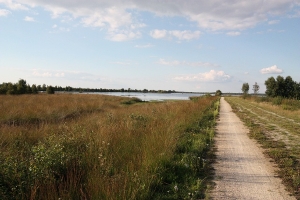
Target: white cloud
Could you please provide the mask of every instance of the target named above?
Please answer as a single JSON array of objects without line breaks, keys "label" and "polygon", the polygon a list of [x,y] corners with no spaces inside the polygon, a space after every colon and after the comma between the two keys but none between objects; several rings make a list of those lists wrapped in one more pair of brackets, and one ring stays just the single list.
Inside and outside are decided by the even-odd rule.
[{"label": "white cloud", "polygon": [[110,40],[118,42],[125,41],[133,39],[138,38],[142,35],[141,34],[139,31],[126,30],[122,30],[117,29],[113,30],[112,30],[108,32],[107,37]]},{"label": "white cloud", "polygon": [[155,29],[157,30],[153,30],[150,32],[150,36],[156,39],[160,39],[166,37],[167,35],[167,31],[165,30],[161,30]]},{"label": "white cloud", "polygon": [[0,9],[0,16],[6,16],[11,13],[9,10],[4,9]]},{"label": "white cloud", "polygon": [[[223,30],[231,32],[241,31],[253,27],[262,22],[274,22],[274,17],[287,13],[291,16],[299,16],[299,0],[257,0],[253,1],[245,0],[232,0],[228,1],[220,0],[201,1],[191,0],[177,0],[167,1],[149,0],[145,1],[137,0],[116,0],[112,1],[102,0],[76,0],[70,1],[50,0],[0,0],[1,3],[11,10],[25,10],[34,7],[41,7],[51,12],[52,17],[57,18],[67,15],[74,19],[79,20],[84,26],[93,27],[99,27],[109,31],[118,29],[119,30],[124,29],[129,33],[112,37],[107,37],[117,41],[122,41],[128,39],[139,38],[139,34],[132,35],[133,30],[137,30],[145,26],[142,19],[143,15],[141,13],[145,11],[153,14],[158,17],[169,16],[169,17],[178,16],[197,23],[198,27],[214,31],[218,31]],[[198,38],[200,33],[194,32],[171,32],[167,35],[174,37],[180,40],[189,40]],[[154,31],[150,35],[155,38],[164,38],[166,33],[160,30]]]},{"label": "white cloud", "polygon": [[18,1],[8,0],[0,0],[0,5],[1,3],[3,4],[7,7],[12,10],[28,10],[28,8],[25,4],[29,4],[25,2],[24,4],[19,3],[19,2],[22,2],[20,1],[16,2]]},{"label": "white cloud", "polygon": [[182,30],[184,31],[177,30],[173,30],[169,31],[162,29],[164,30],[160,30],[156,29],[151,31],[150,32],[150,36],[156,39],[168,38],[170,39],[174,37],[178,39],[179,40],[187,40],[198,39],[200,36],[201,32],[200,31],[196,31]]},{"label": "white cloud", "polygon": [[233,32],[227,32],[227,35],[232,36],[239,36],[241,33],[237,31]]},{"label": "white cloud", "polygon": [[223,71],[219,71],[211,70],[209,72],[201,73],[193,75],[186,75],[178,76],[174,78],[175,80],[184,81],[190,81],[207,82],[221,82],[226,81],[231,79],[231,76],[227,74]]},{"label": "white cloud", "polygon": [[52,27],[54,29],[58,27],[55,23]]},{"label": "white cloud", "polygon": [[178,39],[179,40],[187,40],[198,39],[200,36],[201,32],[200,31],[196,31],[182,30],[184,31],[177,30],[173,30],[169,31],[165,30],[161,30],[155,29],[150,32],[150,36],[156,39],[168,38],[172,38],[174,37]]},{"label": "white cloud", "polygon": [[34,22],[36,20],[34,18],[27,16],[24,18],[24,21],[30,22]]},{"label": "white cloud", "polygon": [[200,33],[202,32],[198,31],[190,31],[186,30],[182,31],[174,30],[173,31],[169,31],[169,34],[175,37],[180,40],[187,40],[198,39],[200,37]]},{"label": "white cloud", "polygon": [[43,72],[35,70],[32,72],[33,77],[34,76],[39,77],[52,77],[52,73],[48,72]]},{"label": "white cloud", "polygon": [[283,73],[283,70],[278,68],[276,65],[273,65],[273,66],[266,68],[261,69],[260,72],[263,74],[279,74]]},{"label": "white cloud", "polygon": [[272,20],[267,23],[270,25],[277,24],[281,21],[277,20]]},{"label": "white cloud", "polygon": [[195,62],[179,61],[175,60],[171,61],[167,61],[164,59],[160,59],[158,62],[158,64],[170,66],[183,66],[200,67],[219,67],[219,65],[207,62]]},{"label": "white cloud", "polygon": [[54,79],[54,78],[58,79],[62,79],[77,80],[75,81],[82,80],[87,81],[87,80],[91,81],[95,81],[104,80],[105,78],[101,76],[84,72],[76,71],[67,71],[50,70],[36,69],[32,69],[31,72],[32,76],[42,78],[49,78]]}]

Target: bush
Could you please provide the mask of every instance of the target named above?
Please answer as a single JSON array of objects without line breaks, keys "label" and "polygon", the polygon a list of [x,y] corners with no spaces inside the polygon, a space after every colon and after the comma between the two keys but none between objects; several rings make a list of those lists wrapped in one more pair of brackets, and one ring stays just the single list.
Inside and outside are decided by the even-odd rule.
[{"label": "bush", "polygon": [[272,104],[275,105],[281,105],[283,100],[283,99],[284,98],[279,96],[272,99]]}]

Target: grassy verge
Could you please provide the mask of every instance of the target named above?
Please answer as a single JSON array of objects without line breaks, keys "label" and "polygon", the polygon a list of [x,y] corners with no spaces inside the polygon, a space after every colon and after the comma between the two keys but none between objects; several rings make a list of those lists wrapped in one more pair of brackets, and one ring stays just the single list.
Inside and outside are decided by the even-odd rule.
[{"label": "grassy verge", "polygon": [[[300,198],[299,190],[300,186],[300,178],[299,147],[298,145],[300,141],[296,134],[298,129],[297,124],[291,126],[292,122],[285,118],[285,116],[274,115],[272,111],[275,107],[263,104],[255,105],[250,99],[246,100],[241,98],[225,98],[232,106],[233,110],[248,127],[250,131],[249,135],[260,143],[265,150],[265,152],[269,157],[273,159],[279,168],[278,174],[289,191],[298,199]],[[276,109],[279,113],[285,109],[278,106]]]},{"label": "grassy verge", "polygon": [[212,168],[211,169],[212,159],[212,147],[214,134],[215,120],[218,114],[219,108],[219,100],[213,102],[211,106],[204,111],[202,117],[185,128],[184,132],[179,139],[172,159],[164,162],[161,170],[159,170],[161,181],[158,183],[152,185],[152,195],[147,199],[202,199],[207,198],[207,190],[209,190]]},{"label": "grassy verge", "polygon": [[125,199],[146,199],[161,198],[169,199],[180,198],[203,197],[205,192],[205,182],[207,162],[205,157],[209,149],[213,135],[214,118],[217,114],[218,103],[216,97],[199,98],[193,101],[180,101],[160,103],[139,103],[126,98],[95,95],[61,95],[48,95],[0,96],[0,130],[0,199]]}]

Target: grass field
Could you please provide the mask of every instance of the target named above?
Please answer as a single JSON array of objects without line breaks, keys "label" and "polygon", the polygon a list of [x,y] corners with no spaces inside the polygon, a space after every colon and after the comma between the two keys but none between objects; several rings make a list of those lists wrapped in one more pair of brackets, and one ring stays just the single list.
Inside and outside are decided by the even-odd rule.
[{"label": "grass field", "polygon": [[218,97],[211,97],[195,98],[189,101],[176,101],[149,103],[127,98],[96,95],[76,94],[58,94],[56,95],[40,95],[0,96],[0,199],[154,199],[165,199],[204,198],[206,189],[207,166],[208,166],[207,156],[214,134],[215,119],[218,113]]},{"label": "grass field", "polygon": [[229,97],[225,99],[231,104],[233,109],[236,113],[250,129],[250,136],[256,139],[265,149],[266,154],[273,159],[279,168],[278,174],[280,176],[290,192],[294,194],[299,200],[300,198],[300,155],[300,117],[300,111],[298,107],[299,102],[293,102],[294,100],[283,100],[287,103],[281,104],[283,103],[278,104],[276,99],[269,101],[265,101],[259,97],[254,97],[245,99],[238,97]]}]

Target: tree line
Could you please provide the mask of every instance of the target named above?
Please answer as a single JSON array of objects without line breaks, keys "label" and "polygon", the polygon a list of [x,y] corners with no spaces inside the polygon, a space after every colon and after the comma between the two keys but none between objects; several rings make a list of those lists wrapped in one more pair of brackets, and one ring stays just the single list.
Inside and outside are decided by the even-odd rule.
[{"label": "tree line", "polygon": [[[280,97],[287,98],[300,99],[300,82],[297,82],[293,80],[291,76],[288,76],[285,78],[279,75],[276,79],[273,77],[268,78],[265,82],[266,90],[265,94],[269,97]],[[242,89],[244,96],[248,95],[249,89],[249,85],[248,83],[244,83],[243,82]],[[259,91],[259,87],[256,82],[254,86],[253,84],[253,90],[255,95]]]},{"label": "tree line", "polygon": [[289,98],[300,99],[300,83],[295,81],[290,77],[292,76],[288,76],[285,78],[281,76],[277,76],[276,80],[274,77],[272,77],[268,78],[265,82],[266,88],[266,95],[270,97],[278,97]]},{"label": "tree line", "polygon": [[85,92],[134,92],[149,93],[147,92],[156,93],[174,93],[177,91],[173,90],[150,90],[146,89],[140,90],[128,88],[129,89],[120,88],[122,89],[116,89],[94,88],[76,88],[69,86],[64,87],[47,85],[46,84],[40,85],[33,84],[31,85],[27,83],[25,79],[20,79],[17,83],[13,83],[9,82],[0,84],[0,94],[16,95],[21,94],[37,94],[40,92],[44,92],[48,94],[53,94],[56,92],[80,92],[78,93]]}]

